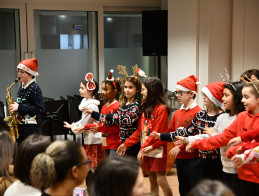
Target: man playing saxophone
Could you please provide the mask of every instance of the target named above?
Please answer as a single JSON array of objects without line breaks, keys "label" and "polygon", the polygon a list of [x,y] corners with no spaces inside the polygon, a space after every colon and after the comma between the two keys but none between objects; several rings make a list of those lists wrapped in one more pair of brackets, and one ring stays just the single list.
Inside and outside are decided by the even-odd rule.
[{"label": "man playing saxophone", "polygon": [[17,67],[19,82],[22,82],[18,92],[17,97],[17,101],[9,105],[10,112],[17,112],[18,128],[19,137],[17,141],[19,145],[25,138],[34,133],[41,133],[42,114],[45,110],[45,108],[42,96],[42,92],[39,86],[35,82],[34,78],[38,75],[38,63],[36,58],[32,59],[27,59],[20,62]]}]

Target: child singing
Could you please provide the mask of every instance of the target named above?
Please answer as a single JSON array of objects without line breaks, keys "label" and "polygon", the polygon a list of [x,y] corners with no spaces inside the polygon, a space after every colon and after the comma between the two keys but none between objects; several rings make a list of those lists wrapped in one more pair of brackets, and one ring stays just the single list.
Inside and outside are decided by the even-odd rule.
[{"label": "child singing", "polygon": [[142,85],[142,89],[141,93],[143,97],[143,102],[141,105],[141,112],[142,112],[138,127],[134,134],[129,137],[118,149],[117,153],[120,155],[124,155],[126,150],[131,146],[141,141],[141,148],[138,154],[138,159],[142,161],[142,169],[148,171],[151,188],[151,192],[157,195],[159,194],[159,186],[161,187],[164,195],[168,196],[172,195],[172,191],[168,183],[166,176],[167,152],[167,143],[157,140],[149,135],[154,131],[162,133],[168,131],[168,117],[169,109],[166,103],[162,84],[160,80],[156,78],[148,78]]},{"label": "child singing", "polygon": [[[159,139],[161,138],[162,141],[170,141],[174,140],[176,136],[188,136],[192,135],[203,134],[204,129],[208,127],[213,127],[219,115],[223,114],[221,107],[222,103],[223,91],[225,84],[225,82],[215,82],[207,85],[201,90],[203,97],[203,102],[206,107],[206,110],[199,111],[192,121],[190,125],[186,128],[180,128],[175,132],[159,134],[157,133],[153,133],[152,136]],[[202,178],[217,179],[221,179],[222,169],[222,164],[220,158],[220,154],[219,149],[214,149],[209,151],[200,151],[200,169]]]},{"label": "child singing", "polygon": [[[116,112],[105,115],[86,109],[85,112],[89,113],[97,120],[101,121],[104,125],[108,125],[108,126],[116,124],[120,124],[120,139],[121,143],[124,143],[126,139],[130,137],[136,130],[138,125],[139,115],[139,105],[141,101],[140,90],[141,92],[141,82],[139,76],[138,78],[136,73],[132,76],[128,76],[124,80],[122,91],[119,99],[120,103],[120,107]],[[140,142],[128,148],[126,152],[127,155],[137,157],[140,147]]]},{"label": "child singing", "polygon": [[[81,96],[84,97],[81,102],[79,106],[79,110],[81,111],[85,107],[97,112],[99,111],[98,105],[100,105],[100,102],[94,98],[97,96],[98,90],[98,85],[96,81],[94,81],[92,73],[87,73],[84,80],[81,81],[79,91]],[[91,167],[93,170],[104,157],[104,153],[102,147],[102,138],[101,133],[95,133],[85,130],[83,131],[84,143],[84,147],[86,152],[88,156],[92,161],[91,163]],[[86,125],[84,124],[89,124],[98,123],[88,114],[84,114],[86,113],[82,112],[82,116],[80,120],[74,123],[70,124],[66,122],[64,122],[64,127],[69,128],[76,134],[81,134],[82,132],[81,131],[77,131],[76,128],[79,127]]]},{"label": "child singing", "polygon": [[[226,128],[235,120],[237,116],[240,112],[244,111],[244,107],[241,101],[242,97],[242,93],[241,93],[243,86],[243,82],[234,82],[232,83],[227,83],[224,87],[223,94],[223,98],[222,98],[224,106],[226,113],[221,114],[217,119],[215,124],[213,128],[211,127],[204,129],[204,134],[186,137],[179,136],[175,137],[178,138],[180,143],[185,143],[185,144],[193,142],[199,139],[210,137],[210,135],[215,135],[223,132],[225,128]],[[234,191],[236,195],[239,195],[239,191],[238,176],[237,168],[231,160],[227,158],[226,153],[229,147],[225,146],[220,148],[221,161],[223,166],[222,180],[226,184]]]},{"label": "child singing", "polygon": [[[242,102],[244,106],[246,111],[240,113],[231,125],[225,129],[222,133],[211,137],[196,141],[190,144],[190,148],[194,149],[207,150],[213,149],[227,145],[230,139],[239,136],[243,133],[253,129],[258,126],[259,122],[259,81],[258,80],[245,83],[242,92]],[[259,185],[258,187],[259,179],[258,175],[259,171],[259,163],[249,165],[244,165],[238,169],[238,177],[240,180],[239,187],[240,185],[240,195],[244,196],[247,195],[259,195]],[[235,146],[227,150],[230,152],[226,154],[230,156],[227,157],[230,158],[236,154],[236,150],[240,147],[239,146]]]}]

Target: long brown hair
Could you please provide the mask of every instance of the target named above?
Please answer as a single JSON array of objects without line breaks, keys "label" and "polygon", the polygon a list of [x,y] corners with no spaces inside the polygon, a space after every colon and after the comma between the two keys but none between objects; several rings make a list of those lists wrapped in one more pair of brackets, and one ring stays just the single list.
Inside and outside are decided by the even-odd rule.
[{"label": "long brown hair", "polygon": [[13,180],[10,175],[9,172],[9,167],[13,160],[14,152],[15,147],[13,139],[7,131],[1,131],[0,134],[0,146],[1,144],[0,153],[0,177],[6,178],[8,180],[12,182],[13,182]]},{"label": "long brown hair", "polygon": [[136,101],[141,102],[142,98],[140,94],[141,90],[141,85],[142,85],[140,80],[141,79],[133,76],[129,76],[127,77],[126,77],[123,83],[123,86],[121,90],[121,94],[119,99],[120,105],[121,107],[125,106],[125,105],[127,102],[127,97],[125,95],[124,90],[124,86],[125,82],[129,82],[133,83],[136,87],[136,93],[137,91],[134,101]]},{"label": "long brown hair", "polygon": [[150,118],[152,113],[156,106],[157,105],[165,105],[169,114],[170,111],[169,108],[166,102],[165,95],[164,91],[163,86],[160,79],[156,78],[150,78],[142,83],[144,84],[144,85],[147,89],[148,93],[147,97],[143,102],[140,107],[141,113],[144,112],[145,117],[146,117]]}]

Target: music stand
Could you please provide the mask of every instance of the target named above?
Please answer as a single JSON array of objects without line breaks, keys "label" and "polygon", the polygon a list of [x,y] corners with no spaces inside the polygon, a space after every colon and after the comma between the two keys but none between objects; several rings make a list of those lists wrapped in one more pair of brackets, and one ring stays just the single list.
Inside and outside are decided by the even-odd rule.
[{"label": "music stand", "polygon": [[[82,97],[80,96],[71,96],[67,95],[68,106],[69,110],[69,122],[71,123],[79,121],[81,118],[82,113],[81,112],[78,108],[78,107],[80,104],[82,100]],[[69,132],[71,136],[72,134],[73,136],[74,141],[76,140],[76,136],[73,132]],[[83,137],[82,138],[82,144],[84,144]]]},{"label": "music stand", "polygon": [[68,107],[68,105],[67,100],[49,100],[51,101],[46,101],[44,102],[45,106],[45,114],[43,120],[42,127],[42,134],[44,135],[51,136],[51,140],[54,141],[54,136],[57,135],[65,135],[65,139],[67,139],[68,129],[65,128],[63,122],[69,120]]}]

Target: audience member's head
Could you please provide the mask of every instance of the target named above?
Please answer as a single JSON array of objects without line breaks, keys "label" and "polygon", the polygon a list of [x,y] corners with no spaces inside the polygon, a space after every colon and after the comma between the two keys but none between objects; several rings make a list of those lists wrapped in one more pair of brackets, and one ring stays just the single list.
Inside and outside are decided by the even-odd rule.
[{"label": "audience member's head", "polygon": [[44,152],[51,142],[50,138],[49,137],[37,134],[33,134],[27,138],[20,144],[15,160],[14,169],[14,173],[17,178],[23,183],[28,185],[32,185],[32,183],[30,177],[30,170],[32,162],[35,156],[40,153]]},{"label": "audience member's head", "polygon": [[[88,173],[91,160],[87,156],[84,149],[79,143],[72,141],[55,141],[47,148],[45,152],[37,155],[33,161],[31,169],[31,179],[34,186],[40,189],[47,188],[45,193],[56,195],[72,194],[75,187],[83,183]],[[57,187],[61,188],[65,183],[67,187],[62,187],[69,191],[65,193],[58,192],[54,193],[48,192],[48,190],[53,190],[58,189]]]},{"label": "audience member's head", "polygon": [[122,196],[120,195],[129,196],[139,196],[143,195],[146,190],[146,186],[144,182],[144,178],[142,170],[138,161],[131,157],[127,157],[115,156],[113,157],[109,157],[102,162],[98,165],[91,181],[90,187],[88,188],[90,196]]},{"label": "audience member's head", "polygon": [[9,167],[13,160],[14,152],[15,147],[13,139],[7,131],[1,131],[0,134],[0,177],[2,177],[2,179],[7,180],[11,182],[13,182],[13,178],[11,178],[10,174]]},{"label": "audience member's head", "polygon": [[235,196],[233,192],[232,192],[230,188],[229,188],[225,185],[219,181],[213,180],[204,180],[194,187],[188,194],[188,196]]},{"label": "audience member's head", "polygon": [[248,70],[241,74],[241,78],[242,76],[245,80],[250,81],[245,77],[247,77],[252,80],[259,80],[259,70],[257,69],[250,69],[252,70]]},{"label": "audience member's head", "polygon": [[3,117],[1,115],[0,118],[0,131],[8,131],[9,129],[9,128],[6,122],[5,122]]}]

